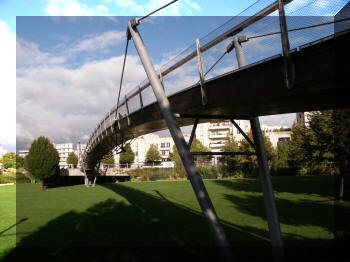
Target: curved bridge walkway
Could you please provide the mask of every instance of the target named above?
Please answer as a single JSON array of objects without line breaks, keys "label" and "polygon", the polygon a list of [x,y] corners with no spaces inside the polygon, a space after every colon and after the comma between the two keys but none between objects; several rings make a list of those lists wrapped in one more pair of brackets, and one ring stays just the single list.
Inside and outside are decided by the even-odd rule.
[{"label": "curved bridge walkway", "polygon": [[[80,159],[86,178],[98,167],[101,159],[106,153],[112,150],[119,152],[123,151],[125,145],[138,136],[168,128],[174,140],[199,203],[206,218],[216,244],[219,248],[222,261],[233,261],[227,240],[205,187],[196,167],[189,149],[197,124],[212,119],[230,119],[237,128],[241,131],[233,119],[250,119],[254,141],[250,141],[246,134],[242,134],[252,146],[255,152],[227,152],[232,155],[245,154],[257,154],[265,205],[273,253],[277,260],[283,259],[283,243],[266,155],[258,116],[348,107],[345,86],[349,68],[338,66],[349,57],[350,33],[345,30],[303,45],[296,49],[290,49],[284,6],[294,1],[271,1],[254,15],[241,20],[221,34],[200,46],[200,41],[196,41],[196,49],[164,70],[157,73],[154,68],[137,28],[141,19],[133,19],[128,24],[128,41],[133,40],[149,80],[146,84],[140,86],[109,112],[96,127],[89,140],[87,146]],[[275,11],[278,13],[282,54],[272,56],[252,64],[246,65],[244,47],[249,37],[239,33]],[[202,63],[202,53],[227,39],[233,39],[225,51],[227,53],[234,49],[239,69],[205,81]],[[169,96],[166,95],[163,77],[185,64],[193,58],[197,58],[200,78],[197,84],[185,88]],[[144,106],[143,90],[151,87],[157,100],[153,103]],[[194,124],[189,144],[186,143],[179,127]],[[130,102],[139,104],[131,113]],[[347,21],[349,17],[342,17],[338,22]]]}]

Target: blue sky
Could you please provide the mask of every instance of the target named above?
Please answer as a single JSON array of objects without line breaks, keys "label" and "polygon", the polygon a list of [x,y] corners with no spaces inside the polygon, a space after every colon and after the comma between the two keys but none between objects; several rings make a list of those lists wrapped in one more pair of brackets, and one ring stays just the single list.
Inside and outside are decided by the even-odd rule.
[{"label": "blue sky", "polygon": [[[37,1],[23,0],[1,0],[0,5],[0,34],[2,42],[0,70],[3,72],[1,93],[2,101],[0,108],[2,123],[6,123],[6,129],[2,128],[0,135],[0,144],[10,151],[15,151],[17,129],[17,144],[19,148],[28,146],[28,142],[39,135],[46,135],[57,143],[81,140],[86,141],[94,126],[115,102],[125,44],[125,31],[127,22],[131,17],[144,15],[169,1],[103,0],[99,1],[65,0],[41,0]],[[153,16],[144,21],[139,28],[154,63],[158,68],[185,48],[193,44],[196,38],[200,38],[235,15],[251,15],[274,0],[257,1],[253,7],[240,13],[256,1],[215,1],[182,0],[162,11],[159,16]],[[286,13],[293,15],[335,15],[348,1],[343,0],[330,1],[326,0],[308,1],[295,0],[286,7]],[[279,53],[280,49],[277,38],[270,38],[251,41],[245,45],[248,63]],[[123,91],[129,91],[146,78],[134,47],[131,42],[128,55]],[[197,62],[194,60],[181,70],[175,72],[164,80],[170,93],[179,89],[177,78],[188,85],[198,81]],[[242,32],[251,35],[278,29],[278,21],[274,16]],[[329,32],[330,27],[321,32],[312,31],[291,35],[291,46],[297,46]],[[224,58],[210,76],[212,76],[238,68],[233,53]],[[281,115],[261,118],[262,124],[277,125],[291,125],[295,115]],[[203,55],[205,69],[209,67],[222,53],[228,42],[225,42]],[[298,18],[291,21],[291,25],[297,26],[303,20]],[[305,17],[303,24],[316,22]],[[151,93],[148,100],[152,99]]]}]

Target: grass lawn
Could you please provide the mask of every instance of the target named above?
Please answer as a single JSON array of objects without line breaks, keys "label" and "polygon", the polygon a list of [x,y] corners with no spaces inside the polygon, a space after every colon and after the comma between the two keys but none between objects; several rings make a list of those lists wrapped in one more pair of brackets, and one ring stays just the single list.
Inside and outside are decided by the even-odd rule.
[{"label": "grass lawn", "polygon": [[15,247],[16,241],[16,225],[15,227],[16,221],[16,185],[11,185],[9,186],[0,186],[0,258],[6,255],[9,251]]},{"label": "grass lawn", "polygon": [[[213,255],[209,250],[214,245],[189,181],[163,181],[161,182],[130,182],[99,185],[94,188],[87,188],[83,185],[55,188],[41,191],[40,185],[24,184],[17,184],[17,248],[4,260],[15,261],[21,258],[29,258],[31,253],[37,261],[57,261],[70,260],[86,247],[94,247],[84,252],[89,261],[116,261],[116,257],[121,261],[148,261],[147,255],[156,256],[150,250],[157,248],[158,254],[160,248],[177,247],[181,252],[170,251],[172,255],[179,253],[196,256]],[[334,212],[334,178],[330,175],[316,177],[273,177],[273,182],[284,242],[287,247],[303,246],[310,250],[314,247],[330,247],[334,242],[335,219]],[[256,179],[236,179],[234,180],[206,180],[205,184],[234,251],[249,257],[259,256],[245,247],[253,247],[257,250],[267,250],[270,245],[260,181]],[[1,231],[14,224],[14,187],[0,187],[0,206],[6,209],[5,213],[1,212],[1,221],[6,221],[5,225],[1,225]],[[15,227],[0,235],[0,248],[13,246]],[[37,256],[38,251],[35,247],[46,247],[45,252],[40,251],[40,260]],[[347,203],[341,207],[348,213],[350,207]],[[139,249],[130,251],[130,247]],[[105,247],[113,247],[106,251]]]}]

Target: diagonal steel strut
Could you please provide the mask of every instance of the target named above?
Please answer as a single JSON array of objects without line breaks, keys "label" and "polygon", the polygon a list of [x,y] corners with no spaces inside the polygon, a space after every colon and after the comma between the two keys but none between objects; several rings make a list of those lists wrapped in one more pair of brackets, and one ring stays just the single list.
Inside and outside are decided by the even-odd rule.
[{"label": "diagonal steel strut", "polygon": [[233,261],[233,258],[230,247],[225,234],[217,216],[216,212],[200,175],[194,162],[188,146],[171,110],[169,101],[165,93],[159,78],[156,72],[137,28],[139,21],[135,19],[128,22],[128,29],[130,32],[136,48],[146,73],[158,102],[161,111],[163,115],[176,146],[183,163],[196,196],[202,210],[209,226],[211,232],[218,247],[223,261]]}]

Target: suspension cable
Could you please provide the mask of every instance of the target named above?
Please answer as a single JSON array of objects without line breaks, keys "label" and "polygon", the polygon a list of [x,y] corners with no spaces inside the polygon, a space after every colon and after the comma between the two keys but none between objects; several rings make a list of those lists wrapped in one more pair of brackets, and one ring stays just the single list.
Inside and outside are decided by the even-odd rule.
[{"label": "suspension cable", "polygon": [[144,16],[139,19],[138,20],[140,21],[159,11],[172,4],[178,1],[179,0],[174,0],[165,5],[157,9],[150,13],[145,16]]},{"label": "suspension cable", "polygon": [[120,83],[118,96],[117,101],[116,114],[116,118],[117,116],[119,107],[119,103],[121,91],[123,79],[125,67],[126,58],[128,49],[129,39],[128,37],[127,39],[126,46],[124,55],[124,59],[123,64],[121,78]]},{"label": "suspension cable", "polygon": [[[301,27],[296,28],[292,29],[289,29],[288,32],[290,32],[307,29],[316,27],[330,24],[334,24],[336,23],[345,21],[350,20],[350,18],[344,18],[335,21],[331,21],[318,24]],[[277,32],[273,32],[259,35],[251,36],[247,37],[250,39],[258,38],[263,37],[279,34],[282,32],[278,31]]]},{"label": "suspension cable", "polygon": [[208,70],[204,75],[204,77],[216,66],[225,55],[227,52],[225,51],[220,57]]}]

